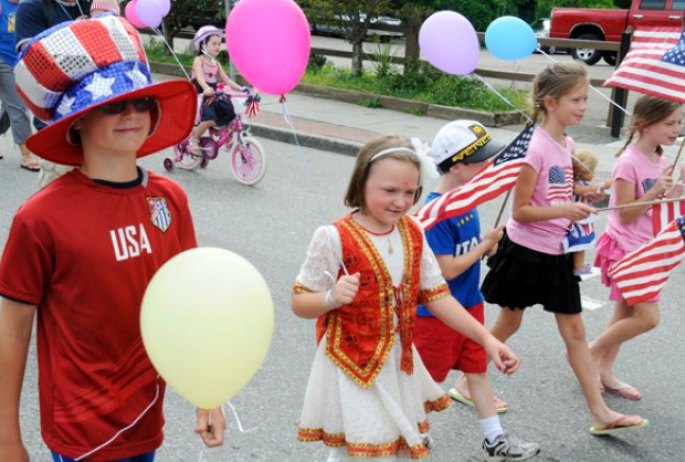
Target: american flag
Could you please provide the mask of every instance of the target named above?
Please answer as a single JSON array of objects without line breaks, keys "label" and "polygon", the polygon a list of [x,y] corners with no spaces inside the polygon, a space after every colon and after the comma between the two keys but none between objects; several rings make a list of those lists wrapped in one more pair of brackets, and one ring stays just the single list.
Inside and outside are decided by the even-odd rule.
[{"label": "american flag", "polygon": [[550,203],[554,201],[569,202],[572,200],[573,188],[572,189],[573,177],[573,172],[572,167],[556,166],[552,166],[549,171],[548,189],[547,198]]},{"label": "american flag", "polygon": [[685,215],[685,199],[684,201],[670,202],[655,204],[652,208],[652,218],[654,234],[656,235],[678,217]]},{"label": "american flag", "polygon": [[604,86],[615,86],[667,99],[685,103],[685,39],[680,27],[658,27],[656,28],[636,28],[629,52],[619,67],[604,84]]},{"label": "american flag", "polygon": [[422,224],[426,231],[440,221],[461,215],[487,201],[493,199],[514,186],[524,158],[526,154],[535,126],[531,125],[525,128],[511,143],[496,156],[479,172],[467,182],[460,186],[425,205],[416,211],[415,215]]},{"label": "american flag", "polygon": [[625,256],[610,268],[609,274],[616,283],[629,306],[649,300],[659,294],[672,272],[680,263],[685,255],[685,217],[679,217],[666,227],[652,240]]}]

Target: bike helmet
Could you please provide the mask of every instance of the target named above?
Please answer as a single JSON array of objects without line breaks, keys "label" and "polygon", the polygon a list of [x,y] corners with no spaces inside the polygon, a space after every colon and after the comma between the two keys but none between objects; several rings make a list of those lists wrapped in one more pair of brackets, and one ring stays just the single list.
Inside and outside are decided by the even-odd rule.
[{"label": "bike helmet", "polygon": [[216,35],[223,37],[223,32],[218,28],[214,26],[210,25],[206,25],[201,27],[196,33],[193,39],[194,46],[199,52],[200,50],[201,43],[205,41],[209,36]]}]

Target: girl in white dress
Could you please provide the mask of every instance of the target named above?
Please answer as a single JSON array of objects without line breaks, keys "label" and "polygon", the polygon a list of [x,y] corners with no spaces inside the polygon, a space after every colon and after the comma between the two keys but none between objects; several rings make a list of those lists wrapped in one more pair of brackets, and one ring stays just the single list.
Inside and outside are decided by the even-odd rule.
[{"label": "girl in white dress", "polygon": [[307,389],[298,435],[300,441],[322,441],[331,448],[328,462],[373,458],[377,462],[393,461],[400,457],[419,459],[428,456],[426,412],[448,408],[451,400],[432,380],[412,345],[415,306],[423,303],[444,323],[483,345],[498,368],[507,375],[516,371],[519,361],[510,349],[496,339],[451,296],[440,269],[418,223],[405,215],[420,197],[422,164],[433,161],[408,139],[397,136],[382,136],[370,141],[360,151],[345,199],[346,205],[354,209],[349,215],[316,231],[293,290],[292,304],[294,313],[300,317],[317,320],[317,349]]}]

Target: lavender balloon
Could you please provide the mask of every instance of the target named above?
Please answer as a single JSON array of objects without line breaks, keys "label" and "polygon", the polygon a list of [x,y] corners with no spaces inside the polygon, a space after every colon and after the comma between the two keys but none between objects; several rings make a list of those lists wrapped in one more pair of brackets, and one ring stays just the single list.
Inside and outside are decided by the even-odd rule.
[{"label": "lavender balloon", "polygon": [[479,41],[475,30],[471,23],[462,15],[453,11],[441,11],[433,14],[424,21],[419,32],[419,43],[422,53],[431,64],[441,70],[452,74],[463,75],[472,73],[475,69],[478,62],[480,51]]},{"label": "lavender balloon", "polygon": [[170,0],[158,0],[160,6],[160,10],[162,14],[162,18],[166,17],[170,10],[171,5]]},{"label": "lavender balloon", "polygon": [[148,27],[154,29],[158,27],[161,23],[163,15],[162,13],[162,9],[158,0],[137,0],[135,6],[135,12],[139,20]]}]

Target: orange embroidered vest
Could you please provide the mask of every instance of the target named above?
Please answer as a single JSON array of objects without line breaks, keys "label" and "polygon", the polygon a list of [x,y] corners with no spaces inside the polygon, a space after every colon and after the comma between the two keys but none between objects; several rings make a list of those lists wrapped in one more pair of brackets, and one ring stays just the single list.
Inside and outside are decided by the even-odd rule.
[{"label": "orange embroidered vest", "polygon": [[[397,225],[401,236],[404,255],[404,266],[403,277],[400,287],[393,286],[391,277],[380,254],[364,230],[349,215],[335,223],[341,239],[343,260],[349,274],[360,273],[360,288],[352,304],[342,306],[317,319],[317,343],[327,334],[326,354],[342,371],[363,388],[369,388],[384,365],[395,342],[395,333],[399,330],[402,349],[401,370],[409,374],[413,374],[412,337],[415,320],[415,308],[419,302],[420,271],[423,246],[422,234],[419,226],[407,217],[403,217]],[[398,315],[398,327],[394,325],[394,314]],[[342,267],[338,277],[345,274]]]}]

